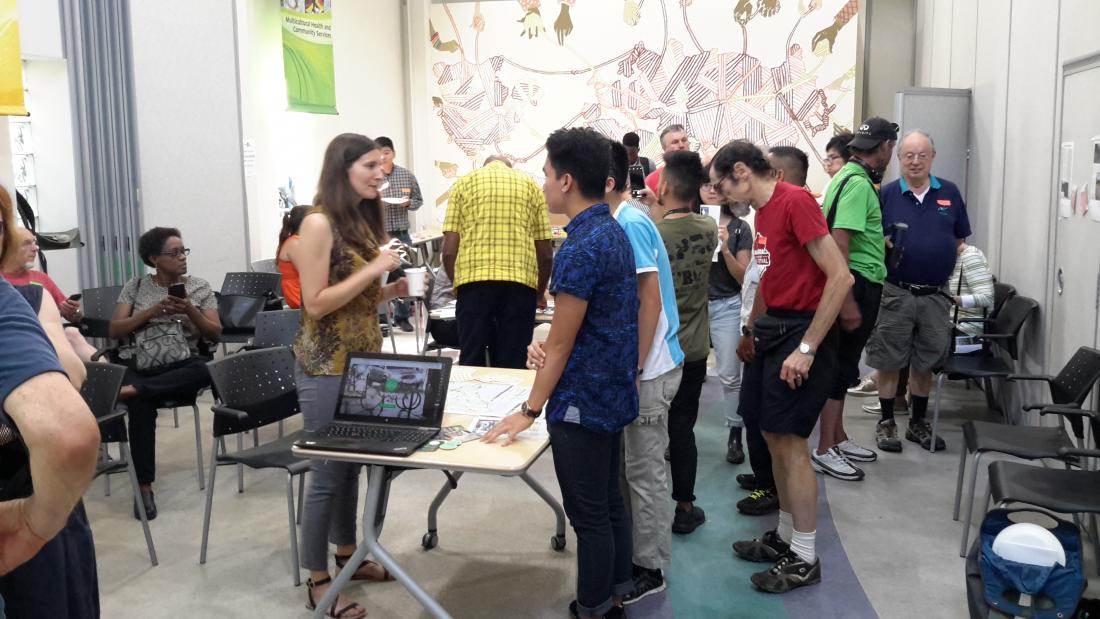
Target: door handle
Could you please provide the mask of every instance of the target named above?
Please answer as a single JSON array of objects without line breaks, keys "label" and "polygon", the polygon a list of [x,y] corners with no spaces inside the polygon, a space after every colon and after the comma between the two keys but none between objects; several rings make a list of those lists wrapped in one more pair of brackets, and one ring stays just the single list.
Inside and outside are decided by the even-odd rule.
[{"label": "door handle", "polygon": [[1057,294],[1060,296],[1064,293],[1064,278],[1063,269],[1059,267],[1057,271],[1056,277],[1057,289]]}]

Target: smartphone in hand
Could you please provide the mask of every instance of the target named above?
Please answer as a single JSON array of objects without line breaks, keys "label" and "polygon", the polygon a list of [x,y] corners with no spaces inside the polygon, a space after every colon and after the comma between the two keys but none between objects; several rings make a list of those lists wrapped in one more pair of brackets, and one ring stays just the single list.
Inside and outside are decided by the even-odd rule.
[{"label": "smartphone in hand", "polygon": [[82,297],[82,293],[77,293],[70,295],[68,298],[69,301],[80,301]]},{"label": "smartphone in hand", "polygon": [[169,296],[181,299],[186,299],[187,295],[186,291],[185,284],[181,283],[176,283],[169,286],[168,291]]}]

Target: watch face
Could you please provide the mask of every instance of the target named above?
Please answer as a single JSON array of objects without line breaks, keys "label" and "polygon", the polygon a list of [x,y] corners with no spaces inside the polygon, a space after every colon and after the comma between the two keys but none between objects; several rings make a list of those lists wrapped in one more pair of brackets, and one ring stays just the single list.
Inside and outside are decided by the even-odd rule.
[{"label": "watch face", "polygon": [[809,354],[811,349],[809,345],[804,343],[800,344],[799,349],[802,354]]}]

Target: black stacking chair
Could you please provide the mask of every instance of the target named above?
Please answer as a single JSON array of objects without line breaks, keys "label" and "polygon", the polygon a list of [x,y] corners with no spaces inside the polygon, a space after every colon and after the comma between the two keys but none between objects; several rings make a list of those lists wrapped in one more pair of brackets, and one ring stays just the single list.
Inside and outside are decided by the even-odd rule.
[{"label": "black stacking chair", "polygon": [[255,334],[255,322],[232,326],[236,320],[230,320],[226,313],[232,309],[226,304],[234,297],[244,297],[264,300],[258,309],[281,310],[283,306],[283,300],[281,296],[281,274],[265,272],[231,272],[226,274],[219,295],[219,313],[222,317],[223,331],[220,340],[224,354],[227,344],[247,344]]},{"label": "black stacking chair", "polygon": [[[126,370],[123,366],[101,363],[85,363],[87,377],[81,389],[81,395],[97,419],[101,437],[101,444],[106,446],[112,443],[118,443],[120,456],[118,460],[103,458],[97,463],[95,477],[104,476],[107,483],[107,495],[110,495],[109,479],[111,474],[126,472],[130,480],[134,501],[140,500],[139,485],[128,447],[128,436],[125,420],[127,409],[120,407],[116,408],[117,398]],[[141,521],[151,563],[156,566],[158,562],[146,514],[144,509],[137,509]]]},{"label": "black stacking chair", "polygon": [[1051,404],[1027,404],[1023,410],[1040,410],[1040,415],[1057,414],[1070,421],[1076,442],[1067,434],[1061,421],[1056,427],[1013,426],[990,422],[970,421],[963,424],[964,447],[961,451],[953,518],[958,521],[967,454],[973,454],[967,509],[963,527],[960,555],[965,557],[980,461],[985,453],[1000,453],[1027,460],[1058,459],[1060,449],[1087,447],[1082,420],[1087,415],[1080,408],[1100,377],[1100,350],[1082,346],[1055,377],[1040,375],[1009,375],[1009,381],[1045,381],[1050,389]]},{"label": "black stacking chair", "polygon": [[107,286],[109,287],[92,288],[83,290],[81,299],[82,309],[82,318],[77,326],[84,338],[97,340],[98,355],[102,355],[109,347],[110,338],[109,333],[109,326],[115,310],[123,286]]},{"label": "black stacking chair", "polygon": [[1009,298],[1016,296],[1017,292],[1015,287],[1010,284],[999,282],[994,282],[994,303],[987,319],[991,321],[997,316]]},{"label": "black stacking chair", "polygon": [[[243,352],[209,363],[210,373],[221,402],[213,407],[215,442],[223,445],[226,435],[242,434],[296,415],[300,412],[294,378],[295,359],[289,348],[278,347]],[[304,476],[310,461],[291,455],[291,447],[304,433],[300,431],[258,446],[220,455],[216,445],[212,451],[209,468],[210,482],[206,490],[206,502],[199,564],[205,564],[217,465],[241,465],[255,469],[275,468],[285,470],[293,581],[296,586],[300,584],[293,476],[299,475],[299,515]],[[239,481],[239,491],[243,491],[243,482]]]},{"label": "black stacking chair", "polygon": [[[935,453],[940,407],[940,399],[944,380],[991,379],[996,378],[1005,379],[1014,373],[1019,351],[1018,341],[1019,335],[1025,323],[1038,309],[1038,303],[1032,299],[1021,296],[1014,296],[1007,301],[997,317],[989,325],[986,333],[975,337],[987,345],[986,354],[974,356],[966,355],[951,355],[937,371],[930,451]],[[999,348],[1011,358],[1011,363],[996,353]]]},{"label": "black stacking chair", "polygon": [[289,309],[274,311],[265,311],[258,314],[256,318],[256,328],[250,349],[258,349],[282,346],[292,346],[300,327],[301,311],[297,309]]},{"label": "black stacking chair", "polygon": [[[1069,461],[1075,458],[1100,458],[1100,449],[1063,448],[1059,450],[1059,457],[1066,462],[1065,469],[1050,468],[1009,461],[996,461],[989,465],[989,488],[985,502],[988,511],[991,498],[995,506],[1002,506],[1012,503],[1023,503],[1040,507],[1056,513],[1072,514],[1076,520],[1078,514],[1089,514],[1093,532],[1098,532],[1096,515],[1100,510],[1100,471],[1070,468]],[[1100,416],[1096,411],[1082,411],[1095,427]],[[1095,556],[1100,557],[1100,534],[1093,537]]]}]

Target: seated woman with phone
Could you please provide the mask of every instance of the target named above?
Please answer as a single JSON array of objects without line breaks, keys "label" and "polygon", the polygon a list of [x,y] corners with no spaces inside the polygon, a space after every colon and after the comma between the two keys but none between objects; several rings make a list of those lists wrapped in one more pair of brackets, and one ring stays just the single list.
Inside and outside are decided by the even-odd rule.
[{"label": "seated woman with phone", "polygon": [[[214,294],[208,282],[200,278],[187,275],[187,257],[190,252],[183,244],[179,229],[158,227],[143,233],[138,244],[139,255],[145,264],[155,269],[155,273],[142,275],[127,282],[120,295],[110,326],[110,337],[118,339],[131,339],[129,366],[119,398],[128,406],[130,447],[139,483],[141,503],[149,520],[155,519],[157,513],[152,486],[155,475],[155,421],[158,406],[167,399],[192,397],[211,383],[206,364],[209,359],[205,344],[218,342],[222,330]],[[139,519],[138,505],[135,501],[134,516]]]}]

